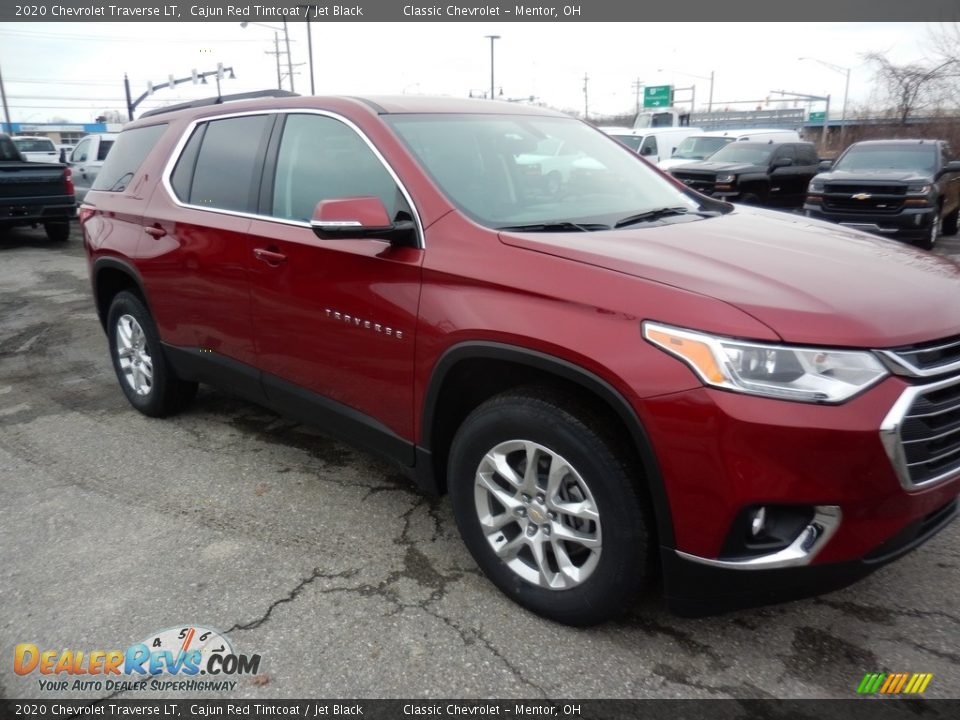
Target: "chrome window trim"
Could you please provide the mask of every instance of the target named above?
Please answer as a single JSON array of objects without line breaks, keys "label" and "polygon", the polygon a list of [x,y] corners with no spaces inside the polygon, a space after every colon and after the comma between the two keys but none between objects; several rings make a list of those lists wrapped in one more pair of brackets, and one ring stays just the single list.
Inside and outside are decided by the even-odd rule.
[{"label": "chrome window trim", "polygon": [[814,516],[810,522],[787,548],[771,553],[754,557],[730,560],[710,559],[676,550],[676,554],[683,559],[708,566],[733,570],[764,570],[809,565],[836,532],[842,520],[842,512],[839,506],[833,505],[814,506]]},{"label": "chrome window trim", "polygon": [[[927,369],[920,368],[905,359],[897,353],[891,350],[879,350],[875,352],[881,355],[881,359],[886,360],[885,364],[893,370],[895,368],[900,370],[897,374],[906,374],[911,376],[924,378],[948,374],[960,371],[960,361]],[[929,348],[930,351],[943,347],[951,347],[958,343],[950,343],[945,345]]]},{"label": "chrome window trim", "polygon": [[172,174],[188,141],[199,124],[238,117],[301,114],[318,115],[342,122],[359,136],[387,171],[396,184],[412,211],[417,231],[418,249],[425,249],[425,238],[420,214],[409,192],[392,167],[364,132],[353,122],[340,114],[325,110],[306,108],[275,108],[268,109],[208,115],[191,121],[184,130],[164,168],[161,181],[169,197],[174,204],[183,208],[281,224],[312,229],[311,222],[294,220],[272,216],[196,205],[183,202],[174,191],[171,180]]},{"label": "chrome window trim", "polygon": [[903,489],[910,493],[925,490],[948,480],[960,476],[960,468],[956,468],[919,483],[914,483],[911,479],[903,445],[900,435],[900,430],[907,413],[918,396],[960,384],[960,377],[953,377],[933,383],[909,386],[903,391],[883,420],[879,432],[882,443]]}]

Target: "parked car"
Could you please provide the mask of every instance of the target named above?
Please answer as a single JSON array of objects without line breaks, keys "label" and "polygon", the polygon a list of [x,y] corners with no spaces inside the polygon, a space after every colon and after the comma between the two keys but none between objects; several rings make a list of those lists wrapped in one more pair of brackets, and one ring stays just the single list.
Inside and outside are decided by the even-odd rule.
[{"label": "parked car", "polygon": [[51,241],[62,242],[68,239],[70,231],[69,220],[76,215],[76,205],[70,169],[60,164],[29,162],[25,160],[10,137],[0,133],[0,231],[13,227],[43,225],[46,235]]},{"label": "parked car", "polygon": [[660,167],[666,170],[688,163],[708,159],[715,153],[732,142],[801,142],[798,132],[791,130],[769,129],[745,129],[743,130],[722,130],[705,132],[688,137],[679,144],[675,153],[669,158],[660,163]]},{"label": "parked car", "polygon": [[666,128],[653,128],[636,130],[625,128],[598,128],[652,162],[661,166],[665,161],[674,156],[682,142],[688,137],[702,133],[702,129],[686,127]]},{"label": "parked car", "polygon": [[932,249],[940,234],[951,235],[957,233],[960,210],[960,161],[950,159],[950,148],[945,141],[917,140],[862,141],[851,145],[832,165],[828,162],[823,165],[827,171],[817,175],[810,182],[804,209],[807,215],[915,244],[926,249]]},{"label": "parked car", "polygon": [[[463,541],[489,579],[520,605],[561,622],[587,625],[621,614],[659,575],[671,608],[693,614],[804,595],[849,583],[925,542],[955,517],[960,489],[960,266],[950,260],[827,223],[711,199],[662,176],[584,123],[543,108],[468,99],[406,97],[274,98],[221,103],[219,99],[144,116],[124,128],[80,211],[94,299],[121,390],[135,409],[153,418],[173,414],[190,402],[200,381],[225,388],[385,456],[426,490],[447,493]],[[521,157],[547,136],[584,161],[578,191],[552,198],[533,192]],[[382,530],[375,523],[357,529],[357,547]],[[138,462],[135,442],[127,452],[132,468]]]},{"label": "parked car", "polygon": [[807,187],[810,181],[819,171],[819,160],[814,146],[810,143],[777,143],[771,142],[735,142],[729,144],[712,155],[709,160],[686,164],[668,171],[676,178],[699,192],[732,202],[781,208],[800,208],[803,204]]},{"label": "parked car", "polygon": [[53,142],[48,137],[20,136],[13,136],[11,139],[23,158],[29,162],[39,162],[44,163],[57,162],[59,158],[57,150]]},{"label": "parked car", "polygon": [[68,163],[74,171],[74,178],[78,203],[82,202],[86,194],[97,178],[99,171],[108,155],[117,137],[117,133],[100,133],[85,136],[79,141],[68,156]]}]

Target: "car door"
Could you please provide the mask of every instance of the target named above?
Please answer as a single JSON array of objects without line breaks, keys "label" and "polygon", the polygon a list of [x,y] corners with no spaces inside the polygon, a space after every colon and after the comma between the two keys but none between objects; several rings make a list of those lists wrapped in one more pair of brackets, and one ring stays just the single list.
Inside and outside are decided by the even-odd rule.
[{"label": "car door", "polygon": [[380,197],[391,218],[413,219],[413,209],[393,174],[359,131],[338,117],[318,112],[294,112],[282,115],[282,126],[275,132],[261,196],[260,216],[251,223],[249,251],[253,322],[264,389],[271,403],[291,414],[335,429],[349,427],[352,437],[371,446],[386,441],[388,453],[412,451],[399,438],[413,439],[413,392],[414,346],[421,278],[422,248],[395,247],[384,241],[358,238],[320,240],[308,224],[319,200],[349,197]]},{"label": "car door", "polygon": [[[801,190],[799,190],[800,177],[796,165],[797,161],[795,147],[791,144],[785,144],[777,148],[771,159],[770,186],[769,199],[771,206],[782,207],[792,207],[799,204]],[[778,163],[789,161],[787,165],[778,166]]]},{"label": "car door", "polygon": [[266,147],[275,117],[272,113],[262,112],[215,118],[195,124],[184,131],[185,141],[176,158],[165,191],[154,194],[144,218],[144,238],[140,245],[138,267],[150,292],[150,306],[165,342],[181,348],[215,377],[200,377],[215,383],[221,379],[245,395],[262,400],[250,314],[248,251],[250,239],[247,234],[257,201]]}]

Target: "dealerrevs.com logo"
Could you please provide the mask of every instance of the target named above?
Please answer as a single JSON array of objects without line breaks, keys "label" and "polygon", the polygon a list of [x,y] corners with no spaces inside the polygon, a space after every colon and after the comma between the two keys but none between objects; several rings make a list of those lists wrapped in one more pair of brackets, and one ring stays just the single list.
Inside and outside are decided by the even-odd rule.
[{"label": "dealerrevs.com logo", "polygon": [[64,650],[43,649],[32,643],[17,644],[14,653],[14,671],[21,676],[39,675],[38,682],[40,691],[136,691],[140,690],[167,691],[229,691],[235,688],[237,681],[229,678],[241,675],[257,675],[262,656],[236,653],[230,640],[220,632],[200,626],[186,625],[157,632],[123,650]]}]

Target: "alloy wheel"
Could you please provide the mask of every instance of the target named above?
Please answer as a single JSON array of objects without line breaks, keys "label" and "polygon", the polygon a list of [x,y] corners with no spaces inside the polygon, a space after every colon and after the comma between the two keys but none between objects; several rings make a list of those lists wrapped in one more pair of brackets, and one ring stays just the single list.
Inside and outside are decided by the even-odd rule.
[{"label": "alloy wheel", "polygon": [[151,392],[153,385],[153,363],[142,327],[132,315],[124,314],[117,320],[115,341],[119,364],[125,380],[133,391],[140,396],[146,396]]}]

